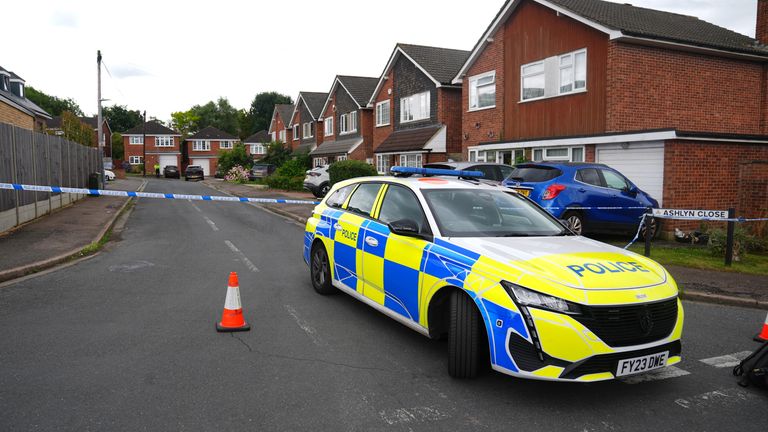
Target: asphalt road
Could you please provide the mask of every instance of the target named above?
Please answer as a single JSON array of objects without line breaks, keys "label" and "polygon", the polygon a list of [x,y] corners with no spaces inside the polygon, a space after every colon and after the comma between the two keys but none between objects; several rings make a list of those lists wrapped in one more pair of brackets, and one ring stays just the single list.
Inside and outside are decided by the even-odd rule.
[{"label": "asphalt road", "polygon": [[[66,430],[329,430],[380,430],[681,431],[768,431],[768,392],[738,387],[721,360],[700,360],[756,349],[751,339],[766,316],[762,311],[687,302],[682,364],[636,380],[588,384],[552,383],[515,379],[491,371],[471,382],[451,379],[446,372],[447,343],[427,339],[345,295],[323,297],[314,293],[301,254],[303,228],[248,204],[140,199],[118,239],[93,259],[0,288],[0,431]],[[229,271],[238,271],[245,316],[252,326],[251,332],[224,335],[213,330],[223,308]],[[151,179],[146,191],[194,194],[219,194],[201,184]]]}]

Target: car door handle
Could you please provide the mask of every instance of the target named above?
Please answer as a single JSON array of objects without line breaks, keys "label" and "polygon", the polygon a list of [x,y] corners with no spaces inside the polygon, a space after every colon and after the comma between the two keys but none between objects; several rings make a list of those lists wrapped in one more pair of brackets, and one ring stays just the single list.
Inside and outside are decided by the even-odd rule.
[{"label": "car door handle", "polygon": [[342,225],[339,223],[335,223],[334,225],[334,229],[339,230],[343,229],[342,228]]},{"label": "car door handle", "polygon": [[586,192],[586,189],[584,188],[580,188],[582,187],[578,188],[578,191],[584,193],[582,192]]},{"label": "car door handle", "polygon": [[379,243],[377,239],[373,237],[369,236],[366,236],[365,239],[366,244],[372,247],[377,247]]}]

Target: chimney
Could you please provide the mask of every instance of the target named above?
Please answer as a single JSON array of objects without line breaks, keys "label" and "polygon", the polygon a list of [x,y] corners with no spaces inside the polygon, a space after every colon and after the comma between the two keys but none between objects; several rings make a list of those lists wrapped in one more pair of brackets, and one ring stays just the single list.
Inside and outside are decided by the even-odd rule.
[{"label": "chimney", "polygon": [[757,0],[757,8],[756,31],[755,38],[761,43],[768,46],[768,0]]}]

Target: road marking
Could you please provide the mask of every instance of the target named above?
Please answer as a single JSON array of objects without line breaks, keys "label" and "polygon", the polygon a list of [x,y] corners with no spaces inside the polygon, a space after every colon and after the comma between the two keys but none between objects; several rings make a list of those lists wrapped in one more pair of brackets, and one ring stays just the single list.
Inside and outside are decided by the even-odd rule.
[{"label": "road marking", "polygon": [[193,207],[197,212],[202,212],[202,211],[192,200],[188,200],[188,201]]},{"label": "road marking", "polygon": [[312,327],[308,325],[308,323],[301,318],[299,316],[293,307],[289,305],[285,305],[285,308],[289,314],[294,320],[297,324],[312,340],[315,345],[319,346],[321,345],[321,341],[317,335],[316,330]]},{"label": "road marking", "polygon": [[249,270],[253,272],[259,272],[259,269],[229,240],[226,240],[225,243],[229,248],[233,252],[235,253]]},{"label": "road marking", "polygon": [[407,409],[403,408],[396,409],[392,411],[380,411],[379,414],[383,421],[390,425],[418,422],[421,423],[443,420],[449,418],[449,415],[441,412],[436,408],[432,407],[416,407]]},{"label": "road marking", "polygon": [[203,216],[203,217],[208,224],[209,224],[213,231],[219,231],[218,227],[216,226],[214,222],[207,217],[205,216]]},{"label": "road marking", "polygon": [[736,386],[732,388],[722,389],[704,393],[687,398],[676,399],[675,403],[679,406],[685,409],[691,409],[703,412],[711,412],[712,407],[726,407],[740,404],[751,399],[760,397]]},{"label": "road marking", "polygon": [[722,356],[714,357],[705,359],[701,359],[700,361],[711,366],[718,368],[726,368],[733,367],[737,366],[740,362],[752,353],[751,351],[744,351],[735,353]]},{"label": "road marking", "polygon": [[670,366],[646,373],[624,377],[620,377],[619,380],[627,384],[636,384],[644,382],[654,381],[668,379],[688,375],[691,373],[689,372],[674,366]]}]

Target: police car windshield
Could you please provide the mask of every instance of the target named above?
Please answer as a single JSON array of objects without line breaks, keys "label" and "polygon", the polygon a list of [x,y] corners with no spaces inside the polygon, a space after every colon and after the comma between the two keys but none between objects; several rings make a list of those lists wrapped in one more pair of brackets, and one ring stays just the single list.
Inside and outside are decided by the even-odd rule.
[{"label": "police car windshield", "polygon": [[442,234],[447,237],[514,237],[567,235],[568,231],[546,212],[536,207],[524,198],[514,193],[501,191],[466,189],[428,189],[422,191]]}]

